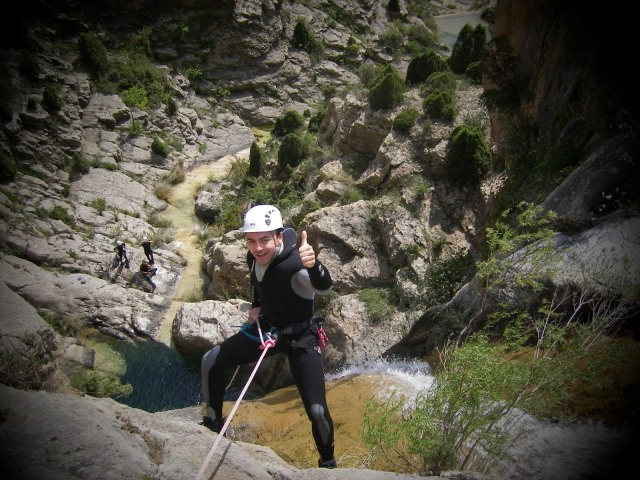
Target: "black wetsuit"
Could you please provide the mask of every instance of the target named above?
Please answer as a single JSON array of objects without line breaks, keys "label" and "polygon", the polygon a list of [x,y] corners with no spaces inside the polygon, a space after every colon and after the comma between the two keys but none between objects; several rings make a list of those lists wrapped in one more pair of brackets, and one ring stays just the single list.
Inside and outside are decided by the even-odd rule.
[{"label": "black wetsuit", "polygon": [[[278,334],[276,345],[267,352],[267,356],[279,353],[287,354],[292,374],[311,424],[314,440],[322,461],[334,458],[334,431],[333,422],[327,406],[322,352],[318,344],[317,337],[311,325],[314,314],[314,294],[328,294],[332,286],[332,280],[328,272],[317,259],[313,268],[308,269],[303,266],[296,246],[297,236],[294,230],[287,227],[284,231],[283,249],[271,262],[264,273],[262,281],[258,280],[254,267],[253,257],[249,252],[248,263],[251,270],[252,307],[261,307],[260,327],[263,334],[274,327]],[[262,354],[256,326],[251,329],[254,339],[241,330],[205,354],[202,360],[202,378],[206,404],[214,410],[217,419],[222,419],[222,410],[226,384],[225,372],[241,364],[256,362]]]},{"label": "black wetsuit", "polygon": [[116,246],[114,250],[115,250],[119,258],[119,263],[125,267],[125,268],[129,269],[129,260],[126,253],[126,244],[124,243],[120,243],[122,244]]},{"label": "black wetsuit", "polygon": [[148,241],[142,243],[144,253],[150,264],[152,265],[155,263],[154,260],[154,254],[151,245],[152,244]]}]

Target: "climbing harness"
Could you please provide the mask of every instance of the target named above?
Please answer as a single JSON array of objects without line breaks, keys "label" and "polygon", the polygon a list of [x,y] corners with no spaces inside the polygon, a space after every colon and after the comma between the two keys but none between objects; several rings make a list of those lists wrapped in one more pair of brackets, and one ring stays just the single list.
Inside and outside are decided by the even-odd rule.
[{"label": "climbing harness", "polygon": [[253,341],[261,344],[260,348],[262,349],[266,339],[270,338],[277,335],[277,331],[275,327],[272,327],[263,335],[260,329],[259,321],[257,321],[255,325],[257,326],[259,336],[253,335],[250,331],[254,324],[247,323],[243,324],[241,328],[241,332],[249,339]]},{"label": "climbing harness", "polygon": [[258,319],[256,322],[259,336],[260,346],[262,353],[255,366],[245,385],[226,420],[211,448],[207,457],[203,463],[196,477],[196,480],[200,480],[212,458],[215,451],[226,431],[230,423],[232,418],[236,411],[256,373],[269,348],[275,347],[277,335],[272,335],[272,333],[268,332],[263,336]]}]

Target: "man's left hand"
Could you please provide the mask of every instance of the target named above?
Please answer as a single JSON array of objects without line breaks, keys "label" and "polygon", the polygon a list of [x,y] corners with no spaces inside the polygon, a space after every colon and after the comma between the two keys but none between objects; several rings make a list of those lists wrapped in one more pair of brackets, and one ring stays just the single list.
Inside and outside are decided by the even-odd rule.
[{"label": "man's left hand", "polygon": [[307,242],[307,233],[305,229],[301,233],[301,242],[300,246],[298,250],[303,265],[307,268],[312,268],[315,264],[316,260],[316,256],[312,246]]}]

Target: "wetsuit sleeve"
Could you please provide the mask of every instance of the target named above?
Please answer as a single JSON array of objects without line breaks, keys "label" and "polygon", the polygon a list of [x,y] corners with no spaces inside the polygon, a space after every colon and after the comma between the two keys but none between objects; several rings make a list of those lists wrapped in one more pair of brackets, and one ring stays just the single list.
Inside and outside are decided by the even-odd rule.
[{"label": "wetsuit sleeve", "polygon": [[309,275],[310,282],[313,287],[318,293],[323,292],[327,292],[331,289],[333,284],[332,279],[329,272],[321,262],[316,258],[315,265],[310,268],[306,268]]}]

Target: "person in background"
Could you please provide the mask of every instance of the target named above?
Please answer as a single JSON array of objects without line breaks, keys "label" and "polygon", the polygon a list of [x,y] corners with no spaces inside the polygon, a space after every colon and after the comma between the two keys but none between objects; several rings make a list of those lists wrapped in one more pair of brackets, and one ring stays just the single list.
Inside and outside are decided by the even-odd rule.
[{"label": "person in background", "polygon": [[[120,267],[121,265],[128,269],[130,268],[130,263],[126,251],[126,244],[120,240],[116,240],[116,245],[114,249],[118,258]],[[115,268],[118,265],[114,265]]]},{"label": "person in background", "polygon": [[142,240],[142,248],[143,246],[144,253],[150,265],[154,265],[154,253],[152,247],[151,248],[151,243],[147,236],[144,236]]},{"label": "person in background", "polygon": [[294,229],[284,228],[279,210],[271,205],[258,205],[246,212],[242,229],[248,249],[247,258],[251,281],[252,304],[247,321],[238,332],[204,354],[201,365],[205,412],[201,424],[219,434],[225,422],[222,413],[228,371],[240,365],[255,362],[261,357],[261,332],[269,332],[277,343],[264,355],[287,354],[291,372],[310,422],[312,435],[319,455],[318,466],[322,468],[333,468],[337,466],[334,456],[334,424],[327,405],[322,348],[323,331],[314,317],[314,298],[316,294],[325,295],[331,291],[333,283],[329,272],[317,258],[312,246],[308,244],[306,231],[301,232],[301,245],[297,247],[297,235]]},{"label": "person in background", "polygon": [[155,293],[156,285],[151,278],[157,273],[157,268],[153,267],[147,260],[143,260],[140,266],[140,272],[142,272],[144,280],[150,285],[151,289],[151,293]]}]

